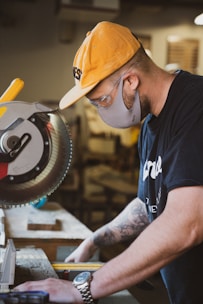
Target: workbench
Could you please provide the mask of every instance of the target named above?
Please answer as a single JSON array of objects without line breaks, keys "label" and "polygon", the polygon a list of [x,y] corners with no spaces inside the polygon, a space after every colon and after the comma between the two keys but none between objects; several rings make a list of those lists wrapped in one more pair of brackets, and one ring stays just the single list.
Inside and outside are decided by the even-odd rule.
[{"label": "workbench", "polygon": [[[82,223],[71,214],[61,207],[61,205],[55,202],[47,202],[43,208],[37,209],[31,205],[13,208],[4,210],[5,216],[5,227],[7,239],[13,239],[16,248],[34,247],[43,249],[50,261],[56,261],[57,249],[60,246],[77,246],[86,238],[91,235],[92,232]],[[55,227],[50,229],[49,225],[50,221],[55,219],[56,223]],[[47,224],[47,230],[41,228],[38,221],[38,220],[43,220],[45,228]],[[29,220],[33,220],[32,229],[27,229]],[[40,229],[37,229],[38,225]]]},{"label": "workbench", "polygon": [[[78,246],[81,241],[82,241],[92,233],[88,228],[63,208],[57,202],[47,202],[43,208],[39,209],[29,205],[27,206],[13,208],[4,210],[5,218],[4,220],[7,239],[12,239],[17,250],[16,261],[15,286],[28,280],[40,280],[50,277],[59,278],[52,266],[52,261],[56,261],[57,248],[61,246],[70,247]],[[122,303],[131,304],[140,304],[126,289],[100,300],[100,304],[118,304]],[[55,228],[59,230],[32,230],[27,229],[29,219],[44,219],[44,225],[48,227],[50,222],[50,218],[54,218],[61,224]],[[32,227],[36,226],[40,223],[36,220]]]},{"label": "workbench", "polygon": [[[22,248],[16,252],[16,261],[15,282],[15,286],[29,280],[41,280],[45,279],[49,277],[56,278],[60,278],[57,274],[51,264],[42,250],[38,248],[34,249],[30,248]],[[104,304],[124,304],[122,303],[129,304],[140,304],[127,290],[123,290],[107,297],[100,299],[99,303]]]}]

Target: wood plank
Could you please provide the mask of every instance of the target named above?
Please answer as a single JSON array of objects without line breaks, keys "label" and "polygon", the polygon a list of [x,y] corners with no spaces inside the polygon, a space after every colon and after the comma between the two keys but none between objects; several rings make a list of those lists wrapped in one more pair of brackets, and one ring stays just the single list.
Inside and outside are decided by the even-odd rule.
[{"label": "wood plank", "polygon": [[52,231],[61,230],[61,222],[58,218],[57,220],[56,217],[54,213],[50,213],[50,211],[45,211],[39,212],[39,210],[33,208],[28,215],[27,224],[27,229],[30,230],[50,230]]},{"label": "wood plank", "polygon": [[61,222],[61,230],[31,230],[27,229],[27,219],[30,214],[35,208],[31,205],[22,207],[18,207],[5,210],[5,222],[6,238],[12,238],[16,247],[16,248],[20,248],[29,246],[33,246],[37,248],[42,248],[48,257],[50,261],[55,261],[57,254],[57,248],[60,246],[78,246],[84,239],[88,237],[92,234],[91,230],[71,214],[61,207],[61,205],[55,202],[47,202],[43,208],[34,210],[36,213],[36,218],[42,214],[46,215],[47,218],[52,217],[53,213],[55,218]]},{"label": "wood plank", "polygon": [[41,280],[45,279],[49,277],[56,278],[58,278],[58,276],[51,265],[44,251],[39,248],[33,249],[35,248],[21,248],[16,251],[16,259],[15,280],[15,286],[29,280]]}]

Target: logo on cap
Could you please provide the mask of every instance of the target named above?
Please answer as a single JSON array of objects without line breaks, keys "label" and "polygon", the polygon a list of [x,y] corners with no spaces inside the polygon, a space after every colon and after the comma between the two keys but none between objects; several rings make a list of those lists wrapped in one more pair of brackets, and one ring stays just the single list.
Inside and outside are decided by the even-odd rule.
[{"label": "logo on cap", "polygon": [[82,72],[79,68],[75,67],[73,67],[73,74],[74,78],[77,78],[75,79],[80,80],[82,73]]}]

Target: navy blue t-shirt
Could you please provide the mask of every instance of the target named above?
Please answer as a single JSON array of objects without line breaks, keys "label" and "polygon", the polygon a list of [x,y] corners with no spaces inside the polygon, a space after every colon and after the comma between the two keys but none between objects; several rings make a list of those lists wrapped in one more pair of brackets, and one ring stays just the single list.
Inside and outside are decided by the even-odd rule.
[{"label": "navy blue t-shirt", "polygon": [[[138,196],[146,203],[149,219],[151,221],[161,214],[164,209],[169,191],[178,187],[189,186],[203,185],[203,77],[191,74],[181,70],[176,76],[171,86],[165,105],[158,117],[150,115],[146,118],[141,131],[139,140],[140,170]],[[203,304],[203,270],[203,242],[161,270],[162,277],[168,290],[170,301],[174,304]]]}]

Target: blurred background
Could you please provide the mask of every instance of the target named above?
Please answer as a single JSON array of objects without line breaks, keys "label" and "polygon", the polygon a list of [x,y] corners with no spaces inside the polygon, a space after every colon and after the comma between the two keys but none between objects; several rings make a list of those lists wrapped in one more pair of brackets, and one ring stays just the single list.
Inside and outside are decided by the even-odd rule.
[{"label": "blurred background", "polygon": [[[83,40],[86,33],[94,27],[97,22],[104,20],[113,21],[127,26],[139,37],[148,53],[159,66],[171,72],[178,68],[184,69],[194,73],[203,74],[203,25],[195,23],[195,18],[203,12],[203,0],[156,0],[152,1],[139,0],[13,0],[0,0],[0,95],[4,92],[12,80],[18,77],[24,79],[25,87],[16,99],[28,102],[42,102],[53,108],[57,108],[59,100],[74,84],[72,73],[72,64],[75,53]],[[53,198],[58,201],[92,229],[96,229],[100,224],[105,222],[121,210],[126,203],[136,195],[139,166],[137,147],[140,126],[123,130],[110,128],[103,123],[98,116],[96,110],[84,99],[62,113],[71,131],[73,143],[73,162],[68,176]],[[93,221],[96,210],[102,214],[101,222],[94,225]],[[108,205],[109,201],[113,202],[110,210]]]},{"label": "blurred background", "polygon": [[3,92],[13,78],[20,77],[25,81],[26,86],[19,97],[29,102],[44,100],[59,100],[63,95],[74,83],[72,75],[72,63],[74,55],[85,35],[96,23],[102,20],[108,20],[117,22],[127,26],[142,39],[146,47],[157,64],[164,68],[169,64],[177,64],[181,67],[202,74],[203,70],[203,57],[201,56],[203,47],[203,26],[194,24],[195,17],[203,12],[203,0],[155,0],[151,1],[141,0],[58,0],[0,0],[0,92]]},{"label": "blurred background", "polygon": [[[179,68],[203,75],[203,21],[195,18],[203,13],[203,0],[82,0],[0,0],[0,95],[4,92],[14,78],[23,78],[25,86],[16,99],[21,101],[32,102],[41,102],[53,108],[57,108],[59,100],[74,84],[72,73],[72,64],[75,53],[83,40],[87,32],[93,28],[97,22],[105,20],[112,21],[128,26],[140,39],[148,53],[159,66],[171,72]],[[125,130],[115,129],[106,126],[98,116],[95,108],[88,103],[85,98],[62,113],[71,132],[73,144],[73,157],[72,164],[67,176],[59,188],[48,200],[59,202],[67,211],[71,213],[92,230],[96,229],[111,219],[124,208],[126,204],[136,196],[139,171],[139,161],[137,147],[140,125]],[[156,288],[146,283],[140,289],[136,287],[135,293],[143,304],[151,300],[153,294],[139,291],[153,290],[155,297],[153,303],[162,304],[167,302],[166,293],[158,276],[156,276],[151,280]],[[124,249],[127,243],[120,247],[110,248],[102,253],[102,259],[107,260]]]},{"label": "blurred background", "polygon": [[[24,80],[25,86],[16,99],[28,102],[42,102],[53,108],[57,108],[59,100],[74,84],[72,73],[72,64],[75,53],[83,40],[87,32],[93,28],[97,22],[104,20],[113,21],[127,26],[139,37],[148,53],[158,65],[171,72],[178,68],[184,69],[194,73],[203,74],[203,26],[195,24],[195,18],[203,12],[203,0],[156,0],[152,1],[139,0],[13,0],[0,0],[0,95],[4,92],[12,80],[18,77]],[[73,159],[70,171],[66,179],[53,198],[58,201],[92,229],[96,229],[99,225],[116,215],[112,211],[119,212],[128,201],[136,195],[139,166],[137,147],[140,126],[123,130],[110,128],[101,121],[94,107],[84,99],[62,113],[71,131],[73,143]],[[97,224],[93,224],[96,210],[102,214],[102,220]],[[108,205],[109,201],[114,202],[110,210]],[[128,184],[119,184],[120,181]],[[109,175],[109,169],[113,175]]]}]

